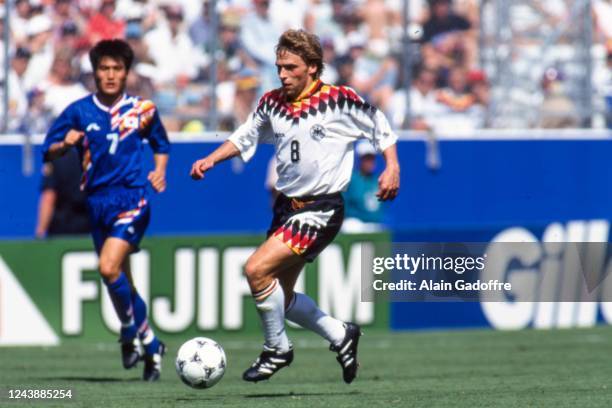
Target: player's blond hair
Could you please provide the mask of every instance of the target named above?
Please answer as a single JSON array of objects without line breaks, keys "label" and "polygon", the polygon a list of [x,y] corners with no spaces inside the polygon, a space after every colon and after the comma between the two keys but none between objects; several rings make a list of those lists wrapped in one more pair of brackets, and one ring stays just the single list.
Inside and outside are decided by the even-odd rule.
[{"label": "player's blond hair", "polygon": [[300,56],[307,65],[314,65],[318,68],[314,75],[315,79],[320,77],[323,71],[323,53],[319,38],[317,36],[302,29],[297,30],[293,29],[285,31],[280,37],[276,49],[277,55],[283,52],[287,51]]}]

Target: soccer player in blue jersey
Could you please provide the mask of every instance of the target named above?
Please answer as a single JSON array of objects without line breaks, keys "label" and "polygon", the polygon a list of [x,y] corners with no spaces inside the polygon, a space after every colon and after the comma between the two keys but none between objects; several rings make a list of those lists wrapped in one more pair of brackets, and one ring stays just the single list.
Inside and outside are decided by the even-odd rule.
[{"label": "soccer player in blue jersey", "polygon": [[[47,133],[43,148],[44,160],[51,160],[62,155],[72,148],[76,148],[82,161],[83,171],[81,187],[87,194],[87,202],[95,248],[99,256],[99,270],[121,323],[120,339],[123,365],[127,369],[134,367],[141,358],[145,364],[143,378],[147,381],[156,381],[160,378],[162,356],[165,352],[165,345],[157,339],[147,321],[147,306],[134,287],[129,267],[129,255],[139,249],[139,243],[149,222],[150,212],[147,189],[149,182],[155,192],[163,192],[167,186],[165,176],[170,145],[155,105],[150,101],[125,94],[126,79],[133,60],[133,51],[125,41],[115,39],[99,41],[89,53],[94,72],[97,91],[67,107],[55,121]],[[144,142],[145,138],[154,152],[155,169],[147,173],[144,164]]]}]

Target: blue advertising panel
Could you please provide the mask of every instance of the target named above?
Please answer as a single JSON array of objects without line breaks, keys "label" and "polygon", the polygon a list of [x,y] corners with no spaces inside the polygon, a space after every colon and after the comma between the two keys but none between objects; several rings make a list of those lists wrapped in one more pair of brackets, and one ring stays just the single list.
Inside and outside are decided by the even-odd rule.
[{"label": "blue advertising panel", "polygon": [[[560,234],[563,241],[609,241],[609,222],[612,218],[612,167],[609,163],[612,152],[612,139],[559,140],[489,140],[442,140],[438,142],[439,167],[428,167],[428,144],[422,140],[402,140],[398,145],[401,168],[401,192],[396,202],[385,204],[385,218],[396,242],[488,242],[501,239],[531,240],[544,243]],[[214,149],[219,143],[174,143],[168,173],[168,190],[153,198],[153,217],[148,232],[152,236],[175,235],[199,235],[213,233],[262,233],[268,228],[271,198],[264,186],[269,160],[272,155],[272,146],[261,146],[253,160],[245,165],[238,159],[217,166],[200,182],[193,182],[188,175],[192,162]],[[394,303],[390,310],[390,326],[395,329],[447,327],[474,327],[491,326],[499,328],[542,327],[564,327],[590,324],[595,320],[612,320],[612,312],[604,305],[555,306],[546,310],[529,304],[439,303]],[[40,180],[40,146],[34,145],[35,165],[33,175],[23,175],[22,147],[18,145],[1,145],[0,153],[0,239],[33,238]]]}]

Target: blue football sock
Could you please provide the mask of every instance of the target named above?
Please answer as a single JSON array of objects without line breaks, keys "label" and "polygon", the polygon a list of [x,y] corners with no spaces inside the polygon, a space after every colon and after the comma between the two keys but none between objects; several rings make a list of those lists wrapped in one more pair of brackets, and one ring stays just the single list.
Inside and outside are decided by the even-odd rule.
[{"label": "blue football sock", "polygon": [[144,347],[146,356],[147,355],[152,355],[158,353],[160,344],[159,341],[155,335],[154,336],[153,334],[152,339],[149,343],[145,344],[143,340],[143,343]]},{"label": "blue football sock", "polygon": [[147,322],[147,307],[144,301],[136,291],[132,291],[132,302],[134,310],[134,316],[135,324],[138,329],[139,336],[146,328]]},{"label": "blue football sock", "polygon": [[137,335],[137,328],[134,321],[134,317],[132,301],[132,290],[128,280],[124,273],[121,273],[118,279],[111,283],[105,280],[104,280],[113,305],[118,317],[121,322],[121,336],[122,340],[131,340]]},{"label": "blue football sock", "polygon": [[138,333],[139,337],[142,341],[146,354],[151,355],[157,353],[159,348],[159,342],[148,323],[147,316],[147,308],[146,304],[140,295],[135,290],[132,294],[132,300],[134,308],[135,325],[138,329]]}]

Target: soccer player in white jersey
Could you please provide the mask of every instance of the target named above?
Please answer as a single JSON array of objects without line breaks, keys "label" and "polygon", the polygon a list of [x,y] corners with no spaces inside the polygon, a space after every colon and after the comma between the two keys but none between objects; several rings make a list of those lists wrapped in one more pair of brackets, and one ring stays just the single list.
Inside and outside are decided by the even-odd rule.
[{"label": "soccer player in white jersey", "polygon": [[397,139],[383,114],[359,97],[352,89],[325,84],[319,80],[323,67],[321,46],[317,37],[302,30],[289,30],[281,35],[276,50],[276,64],[282,87],[263,95],[252,115],[223,144],[208,156],[195,162],[191,170],[191,178],[199,180],[218,163],[239,155],[247,162],[254,154],[258,143],[270,142],[275,145],[278,178],[276,189],[281,193],[274,204],[274,216],[266,240],[248,259],[245,271],[263,326],[265,340],[263,351],[251,367],[244,372],[242,379],[255,382],[268,379],[277,371],[292,363],[294,350],[285,331],[285,318],[319,334],[330,342],[330,349],[336,353],[346,383],[352,382],[358,372],[357,349],[361,331],[358,325],[337,320],[321,311],[312,299],[304,294],[294,292],[294,285],[305,263],[310,262],[332,241],[340,229],[344,214],[344,205],[341,193],[346,189],[352,172],[355,140],[366,138],[385,157],[386,167],[379,179],[378,198],[383,201],[394,199],[398,193],[400,176],[395,143]]}]

